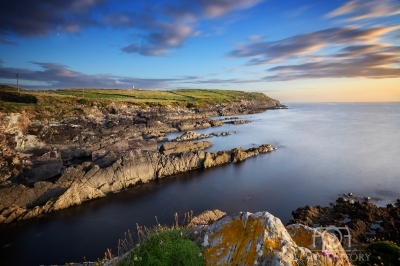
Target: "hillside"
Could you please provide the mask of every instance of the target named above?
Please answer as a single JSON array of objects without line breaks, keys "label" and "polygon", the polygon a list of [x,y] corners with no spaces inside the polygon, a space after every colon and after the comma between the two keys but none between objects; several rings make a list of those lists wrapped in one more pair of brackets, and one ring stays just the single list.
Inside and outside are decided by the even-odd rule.
[{"label": "hillside", "polygon": [[54,118],[80,115],[81,109],[76,107],[80,105],[106,107],[112,104],[118,104],[137,105],[144,109],[148,107],[161,107],[166,106],[175,107],[198,108],[205,108],[211,105],[239,102],[245,100],[255,100],[266,103],[274,100],[262,93],[211,89],[207,90],[193,89],[185,89],[164,91],[146,90],[97,89],[70,89],[48,90],[26,90],[20,89],[18,93],[17,88],[0,85],[0,112],[26,112],[34,119],[39,119],[50,115]]}]

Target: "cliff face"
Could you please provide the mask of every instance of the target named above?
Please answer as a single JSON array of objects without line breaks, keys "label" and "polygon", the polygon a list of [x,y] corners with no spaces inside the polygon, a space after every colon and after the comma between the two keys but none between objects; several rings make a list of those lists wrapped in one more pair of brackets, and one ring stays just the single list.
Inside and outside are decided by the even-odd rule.
[{"label": "cliff face", "polygon": [[[263,212],[251,213],[245,212],[230,216],[226,216],[210,225],[204,225],[195,227],[195,233],[198,234],[197,240],[201,242],[203,248],[203,253],[207,265],[281,265],[289,266],[296,265],[351,265],[350,261],[344,249],[336,237],[328,233],[322,234],[314,244],[313,237],[315,233],[313,229],[303,225],[297,224],[285,228],[279,219],[267,212]],[[220,213],[214,211],[213,215]]]}]

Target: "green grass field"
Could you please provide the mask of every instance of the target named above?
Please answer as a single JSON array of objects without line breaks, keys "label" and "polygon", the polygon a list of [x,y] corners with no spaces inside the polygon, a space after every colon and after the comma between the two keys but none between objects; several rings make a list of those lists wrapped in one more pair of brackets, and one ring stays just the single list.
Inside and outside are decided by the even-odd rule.
[{"label": "green grass field", "polygon": [[193,108],[207,107],[209,105],[224,103],[237,102],[243,100],[251,100],[255,99],[266,102],[272,99],[262,93],[211,89],[204,90],[202,89],[191,89],[169,90],[162,91],[158,90],[133,90],[111,89],[91,89],[81,88],[77,89],[41,90],[26,90],[20,89],[19,92],[15,88],[4,85],[0,85],[0,112],[20,112],[24,111],[32,114],[36,116],[46,117],[52,113],[61,116],[68,114],[72,116],[79,114],[79,110],[75,107],[78,105],[88,105],[107,106],[112,103],[123,103],[137,105],[143,108],[154,106],[171,106]]}]

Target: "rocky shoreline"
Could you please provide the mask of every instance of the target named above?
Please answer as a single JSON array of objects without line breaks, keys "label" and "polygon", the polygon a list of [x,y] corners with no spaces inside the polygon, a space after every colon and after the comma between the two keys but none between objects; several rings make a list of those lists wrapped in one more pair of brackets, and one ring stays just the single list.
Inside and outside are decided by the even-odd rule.
[{"label": "rocky shoreline", "polygon": [[62,209],[152,180],[196,169],[212,167],[223,163],[244,161],[246,158],[277,149],[267,144],[246,150],[239,147],[228,151],[206,152],[202,150],[212,145],[211,141],[194,142],[193,140],[218,136],[228,136],[230,132],[215,132],[207,136],[186,132],[172,142],[167,142],[158,149],[157,142],[166,140],[166,133],[221,126],[225,123],[239,124],[251,122],[234,117],[217,120],[210,117],[225,115],[259,113],[269,109],[275,109],[284,107],[277,101],[264,102],[256,100],[245,100],[240,102],[215,105],[206,109],[196,109],[165,107],[151,107],[144,109],[134,105],[80,106],[84,115],[78,117],[55,120],[30,121],[29,115],[22,113],[0,114],[0,141],[1,145],[0,160],[0,223],[7,223],[31,218],[46,213]]},{"label": "rocky shoreline", "polygon": [[391,241],[400,247],[400,199],[397,199],[397,204],[389,204],[385,207],[379,207],[371,202],[370,197],[356,197],[351,192],[343,197],[338,198],[335,203],[328,207],[324,207],[319,205],[315,206],[309,206],[301,207],[292,212],[292,217],[288,224],[295,224],[300,223],[312,227],[318,227],[329,228],[329,226],[333,226],[339,230],[343,236],[349,233],[351,237],[350,244],[355,247],[368,244],[379,241]]}]

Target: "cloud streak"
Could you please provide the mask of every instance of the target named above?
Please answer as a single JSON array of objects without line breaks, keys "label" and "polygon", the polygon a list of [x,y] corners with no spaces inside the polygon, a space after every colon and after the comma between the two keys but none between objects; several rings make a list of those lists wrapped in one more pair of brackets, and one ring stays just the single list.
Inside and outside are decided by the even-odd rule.
[{"label": "cloud streak", "polygon": [[344,48],[336,54],[327,56],[322,61],[289,65],[276,66],[267,70],[275,74],[263,78],[267,81],[285,81],[299,79],[330,78],[354,78],[358,77],[379,79],[380,78],[400,78],[400,46],[387,46],[386,45],[365,45],[349,46]]},{"label": "cloud streak", "polygon": [[375,18],[392,16],[400,14],[400,2],[393,0],[352,0],[335,10],[325,15],[329,18],[340,16],[347,16],[346,20],[351,21],[355,21]]},{"label": "cloud streak", "polygon": [[246,45],[240,45],[227,54],[231,57],[238,57],[251,58],[247,65],[259,65],[275,63],[279,62],[285,59],[290,59],[299,58],[312,53],[319,51],[328,46],[340,45],[352,43],[372,43],[377,41],[382,36],[388,33],[399,29],[399,26],[382,27],[384,26],[367,29],[361,29],[353,27],[346,27],[332,28],[305,34],[298,35],[276,41],[264,42],[266,41],[253,42]]},{"label": "cloud streak", "polygon": [[22,68],[15,68],[3,67],[0,63],[0,79],[10,80],[15,79],[15,73],[19,73],[20,81],[24,80],[24,83],[23,87],[34,89],[35,88],[43,89],[50,88],[78,88],[82,87],[99,88],[130,88],[133,84],[136,87],[150,89],[158,89],[165,88],[170,83],[187,80],[191,77],[170,79],[136,78],[112,75],[107,74],[91,75],[84,74],[70,69],[64,65],[54,63],[30,62],[42,68],[39,70],[33,70]]}]

